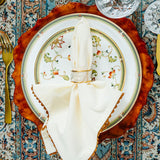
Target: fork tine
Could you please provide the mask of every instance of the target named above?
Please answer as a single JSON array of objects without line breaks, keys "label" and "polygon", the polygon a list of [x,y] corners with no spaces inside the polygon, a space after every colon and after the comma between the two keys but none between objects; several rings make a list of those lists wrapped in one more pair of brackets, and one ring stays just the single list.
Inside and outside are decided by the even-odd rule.
[{"label": "fork tine", "polygon": [[0,40],[2,49],[6,48],[5,47],[5,44],[2,36],[0,36]]},{"label": "fork tine", "polygon": [[6,34],[6,35],[7,40],[9,44],[13,49],[13,47],[8,36],[8,34]]},{"label": "fork tine", "polygon": [[3,51],[5,49],[9,51],[10,54],[14,53],[13,52],[13,47],[11,43],[7,34],[5,34],[2,36],[1,34],[0,38],[1,44]]}]

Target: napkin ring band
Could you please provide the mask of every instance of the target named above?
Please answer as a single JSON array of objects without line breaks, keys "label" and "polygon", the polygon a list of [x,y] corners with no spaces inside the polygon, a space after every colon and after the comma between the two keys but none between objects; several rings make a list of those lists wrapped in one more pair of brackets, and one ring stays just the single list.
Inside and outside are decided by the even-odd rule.
[{"label": "napkin ring band", "polygon": [[86,83],[91,82],[91,78],[92,70],[90,69],[88,70],[72,70],[71,77],[71,81],[74,83]]},{"label": "napkin ring band", "polygon": [[86,70],[72,70],[72,72],[90,72],[92,70],[90,69]]}]

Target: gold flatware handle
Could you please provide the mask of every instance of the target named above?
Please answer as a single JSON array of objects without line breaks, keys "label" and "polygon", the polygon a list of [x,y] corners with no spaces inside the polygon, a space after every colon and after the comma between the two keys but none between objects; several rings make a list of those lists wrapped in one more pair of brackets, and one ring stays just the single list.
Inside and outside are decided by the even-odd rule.
[{"label": "gold flatware handle", "polygon": [[0,5],[2,5],[5,1],[6,0],[0,0]]},{"label": "gold flatware handle", "polygon": [[12,121],[11,107],[10,100],[9,92],[8,81],[8,66],[6,66],[5,81],[5,123],[11,123]]},{"label": "gold flatware handle", "polygon": [[0,40],[2,51],[2,58],[6,67],[5,80],[5,123],[11,123],[12,121],[11,103],[10,102],[9,88],[8,81],[8,68],[11,63],[13,60],[13,47],[10,41],[8,36],[5,32],[0,30]]},{"label": "gold flatware handle", "polygon": [[158,34],[157,39],[156,52],[157,65],[157,69],[156,70],[158,75],[160,75],[160,34]]}]

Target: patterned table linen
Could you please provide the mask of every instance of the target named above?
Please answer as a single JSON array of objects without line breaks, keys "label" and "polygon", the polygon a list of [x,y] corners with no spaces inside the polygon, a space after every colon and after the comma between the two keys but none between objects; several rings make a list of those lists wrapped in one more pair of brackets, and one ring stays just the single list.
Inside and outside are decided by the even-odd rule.
[{"label": "patterned table linen", "polygon": [[[160,89],[159,87],[160,79],[155,70],[154,72],[154,78],[155,78],[153,86],[148,96],[147,105],[143,107],[143,109],[138,119],[135,127],[131,129],[124,135],[119,138],[115,139],[107,139],[100,144],[99,145],[96,154],[92,159],[95,160],[124,160],[128,159],[133,160],[156,160],[160,159],[160,133],[159,129],[160,109]],[[11,98],[12,106],[12,117],[13,121],[11,125],[5,125],[4,120],[4,111],[5,105],[4,103],[5,93],[4,89],[5,85],[5,81],[4,77],[5,71],[4,64],[2,60],[1,48],[0,51],[0,159],[9,160],[21,160],[25,159],[29,160],[33,159],[40,160],[58,160],[60,159],[59,155],[54,155],[50,156],[46,154],[40,135],[35,124],[25,119],[19,114],[17,106],[15,106],[13,102],[14,82],[11,76],[14,69],[14,61],[10,67],[10,74],[9,81]],[[40,18],[46,16],[56,5],[68,3],[70,1],[75,2],[79,2],[90,5],[95,4],[94,0],[7,0],[4,6],[0,8],[0,29],[7,31],[12,41],[13,45],[17,45],[18,37],[30,28],[33,27],[39,17]],[[146,46],[156,68],[156,58],[155,54],[156,48],[156,35],[148,30],[144,23],[144,18],[143,20],[144,13],[147,7],[153,0],[141,0],[141,3],[137,11],[133,15],[129,17],[134,22],[141,37],[146,42]]]}]

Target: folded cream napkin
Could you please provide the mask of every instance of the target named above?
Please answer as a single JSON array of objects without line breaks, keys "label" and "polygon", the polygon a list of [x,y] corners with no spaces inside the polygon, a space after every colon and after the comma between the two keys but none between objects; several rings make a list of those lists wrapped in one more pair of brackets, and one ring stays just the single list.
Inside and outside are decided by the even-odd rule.
[{"label": "folded cream napkin", "polygon": [[48,116],[43,126],[41,133],[46,149],[47,153],[50,154],[54,152],[58,152],[63,160],[86,160],[90,158],[96,150],[97,144],[97,139],[102,127],[105,123],[121,96],[122,92],[118,90],[111,88],[107,82],[101,81],[97,81],[91,82],[91,74],[92,52],[92,41],[90,32],[90,28],[88,23],[84,17],[82,18],[75,27],[73,35],[72,46],[72,78],[71,82],[56,83],[46,84],[39,84],[33,85],[33,92],[36,98],[38,98],[42,105],[46,110]]}]

